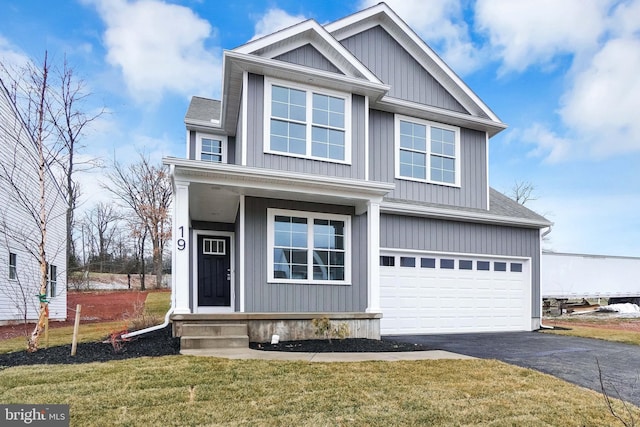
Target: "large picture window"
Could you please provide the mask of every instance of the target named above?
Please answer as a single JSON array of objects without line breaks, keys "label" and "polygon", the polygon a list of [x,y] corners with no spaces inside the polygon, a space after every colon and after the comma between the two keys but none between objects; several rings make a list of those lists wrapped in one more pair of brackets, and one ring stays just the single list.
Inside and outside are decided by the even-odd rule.
[{"label": "large picture window", "polygon": [[344,94],[265,79],[266,118],[265,127],[265,152],[345,163],[350,163],[350,134],[348,125],[350,117],[350,97]]},{"label": "large picture window", "polygon": [[396,178],[428,182],[454,186],[460,186],[460,134],[459,129],[454,127],[418,119],[401,116],[396,116],[395,124],[396,154]]},{"label": "large picture window", "polygon": [[269,254],[269,268],[268,277],[270,282],[297,283],[317,283],[348,284],[350,280],[350,265],[349,261],[350,237],[350,217],[345,215],[334,215],[273,209],[268,209],[269,230],[268,234]]}]

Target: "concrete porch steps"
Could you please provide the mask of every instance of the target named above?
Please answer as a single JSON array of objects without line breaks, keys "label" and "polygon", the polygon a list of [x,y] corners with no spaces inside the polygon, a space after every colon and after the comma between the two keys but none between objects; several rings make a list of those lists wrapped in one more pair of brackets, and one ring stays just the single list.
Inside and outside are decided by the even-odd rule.
[{"label": "concrete porch steps", "polygon": [[211,323],[207,322],[201,322],[197,323],[184,323],[182,326],[182,333],[180,339],[181,350],[214,349],[237,348],[248,348],[249,343],[248,328],[246,324]]}]

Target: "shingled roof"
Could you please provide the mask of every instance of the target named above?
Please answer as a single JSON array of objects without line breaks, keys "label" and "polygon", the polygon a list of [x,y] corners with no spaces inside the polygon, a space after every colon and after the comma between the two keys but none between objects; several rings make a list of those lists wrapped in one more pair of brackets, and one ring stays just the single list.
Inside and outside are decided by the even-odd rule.
[{"label": "shingled roof", "polygon": [[185,120],[193,120],[210,122],[213,120],[220,122],[221,106],[221,101],[195,96],[193,96],[185,116]]}]

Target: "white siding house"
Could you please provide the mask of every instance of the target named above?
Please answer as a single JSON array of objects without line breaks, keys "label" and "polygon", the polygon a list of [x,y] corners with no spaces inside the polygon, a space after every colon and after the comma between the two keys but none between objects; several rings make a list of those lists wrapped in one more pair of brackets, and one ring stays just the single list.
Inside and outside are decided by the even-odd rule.
[{"label": "white siding house", "polygon": [[[23,121],[11,102],[4,88],[0,88],[0,324],[37,320],[39,304],[39,279],[38,244],[41,234],[37,220],[32,213],[39,212],[38,206],[40,202],[37,153],[35,144],[29,136]],[[45,175],[46,188],[45,195],[47,209],[46,228],[47,233],[45,250],[48,263],[48,281],[47,298],[49,302],[49,316],[51,320],[65,320],[67,295],[66,288],[66,239],[65,200],[50,170]]]}]

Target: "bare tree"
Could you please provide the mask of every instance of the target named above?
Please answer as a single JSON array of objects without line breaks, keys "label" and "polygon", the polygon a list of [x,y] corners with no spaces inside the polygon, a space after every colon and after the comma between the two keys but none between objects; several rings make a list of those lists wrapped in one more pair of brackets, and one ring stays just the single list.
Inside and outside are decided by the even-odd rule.
[{"label": "bare tree", "polygon": [[93,249],[98,259],[100,272],[104,272],[104,264],[110,256],[110,252],[113,242],[115,234],[118,228],[118,222],[121,220],[122,216],[112,205],[100,202],[91,209],[85,213],[84,223]]},{"label": "bare tree", "polygon": [[519,204],[524,205],[528,202],[537,200],[535,193],[536,188],[531,182],[525,181],[516,181],[510,191],[509,196]]},{"label": "bare tree", "polygon": [[109,184],[103,184],[103,188],[112,193],[134,212],[139,221],[139,226],[132,232],[140,236],[139,242],[142,246],[142,254],[140,258],[144,259],[144,243],[147,237],[151,240],[153,255],[153,270],[156,277],[156,288],[162,287],[163,257],[165,245],[171,236],[169,211],[172,194],[171,185],[167,168],[163,166],[154,166],[146,155],[140,154],[140,162],[125,166],[114,159],[111,171],[108,175],[110,180]]},{"label": "bare tree", "polygon": [[[14,141],[13,162],[3,162],[0,172],[0,178],[3,186],[8,190],[21,211],[31,223],[31,227],[26,226],[19,236],[14,235],[13,240],[21,243],[27,253],[31,253],[39,265],[38,286],[39,309],[38,320],[28,341],[28,351],[32,352],[38,350],[38,341],[48,316],[47,284],[48,272],[48,236],[49,226],[54,220],[55,211],[52,207],[61,195],[49,168],[56,160],[56,154],[60,151],[51,137],[53,128],[48,114],[53,109],[49,78],[50,66],[46,51],[43,62],[39,67],[29,63],[18,78],[10,80],[6,76],[7,69],[2,68],[4,78],[0,78],[1,88],[6,94],[19,118],[16,122],[11,134]],[[20,232],[20,230],[4,228],[5,235]],[[33,186],[33,171],[37,175],[36,182]]]},{"label": "bare tree", "polygon": [[65,57],[62,68],[57,71],[59,89],[53,93],[56,99],[55,107],[49,109],[49,115],[58,139],[60,153],[55,157],[63,175],[63,184],[65,192],[67,207],[66,219],[67,229],[67,265],[71,265],[76,252],[74,243],[73,232],[75,225],[75,211],[80,193],[79,186],[74,174],[88,167],[94,167],[96,164],[95,160],[89,160],[78,162],[77,155],[83,147],[81,140],[87,126],[97,119],[104,113],[104,108],[92,115],[87,115],[83,107],[90,94],[86,90],[85,82],[74,77],[74,70],[69,65]]}]

